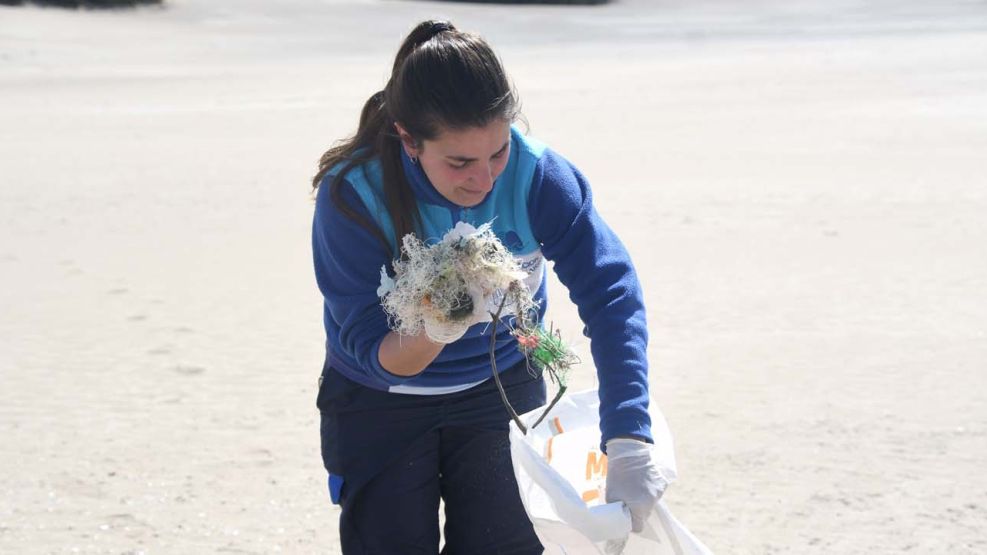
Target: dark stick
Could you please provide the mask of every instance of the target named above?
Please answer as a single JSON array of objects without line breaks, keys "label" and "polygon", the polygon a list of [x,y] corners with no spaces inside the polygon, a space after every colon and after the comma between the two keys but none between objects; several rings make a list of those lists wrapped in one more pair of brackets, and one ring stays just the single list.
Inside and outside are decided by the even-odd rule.
[{"label": "dark stick", "polygon": [[567,388],[561,381],[554,369],[547,367],[557,383],[559,384],[559,390],[551,402],[534,424],[531,427],[532,429],[538,426],[544,419],[561,398],[565,392]]},{"label": "dark stick", "polygon": [[495,353],[497,330],[501,314],[507,299],[508,295],[505,293],[496,313],[492,314],[493,322],[493,328],[491,334],[490,347],[489,351],[493,375],[497,387],[504,404],[516,424],[523,434],[527,434],[527,429],[508,400],[507,396],[500,379],[496,364],[496,358]]}]

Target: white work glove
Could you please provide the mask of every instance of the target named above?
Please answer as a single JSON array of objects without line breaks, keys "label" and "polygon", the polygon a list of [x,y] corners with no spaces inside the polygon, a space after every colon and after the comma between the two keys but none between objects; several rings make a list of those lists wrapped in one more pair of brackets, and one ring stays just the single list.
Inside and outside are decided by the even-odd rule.
[{"label": "white work glove", "polygon": [[473,312],[468,316],[460,320],[440,322],[429,318],[425,319],[423,323],[426,334],[433,342],[448,344],[455,342],[462,337],[471,326],[479,323],[492,322],[491,311],[496,311],[496,306],[491,307],[495,297],[499,300],[499,296],[495,294],[485,296],[481,290],[471,287],[469,291],[473,306]]},{"label": "white work glove", "polygon": [[669,483],[659,471],[652,458],[653,445],[640,440],[625,438],[614,438],[606,442],[608,461],[607,465],[606,498],[607,503],[622,501],[631,513],[633,532],[639,532],[643,530],[645,520],[650,516]]}]

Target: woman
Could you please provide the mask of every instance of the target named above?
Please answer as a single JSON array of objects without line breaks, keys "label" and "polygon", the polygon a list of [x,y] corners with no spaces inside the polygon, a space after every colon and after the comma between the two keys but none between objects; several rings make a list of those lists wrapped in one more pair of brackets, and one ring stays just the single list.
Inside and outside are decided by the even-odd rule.
[{"label": "woman", "polygon": [[324,153],[313,186],[318,189],[313,234],[315,271],[323,297],[328,349],[317,401],[321,414],[322,453],[334,502],[341,504],[340,537],[344,553],[438,553],[438,512],[440,497],[445,503],[444,553],[542,553],[542,549],[521,504],[511,464],[508,437],[508,415],[491,380],[490,333],[497,333],[497,364],[510,401],[520,414],[546,403],[545,380],[530,376],[515,340],[504,325],[492,330],[480,313],[449,338],[438,342],[426,335],[402,336],[391,330],[377,294],[381,266],[390,266],[406,233],[434,242],[461,220],[477,226],[490,221],[496,235],[520,261],[543,316],[547,299],[543,259],[553,260],[560,280],[567,286],[585,324],[600,381],[601,448],[610,455],[606,498],[627,503],[637,530],[666,487],[650,459],[645,314],[639,284],[626,251],[592,206],[590,188],[581,174],[565,159],[511,126],[518,113],[518,100],[496,55],[482,38],[459,31],[448,22],[427,21],[418,25],[402,43],[385,89],[373,95],[364,106],[356,135]]}]

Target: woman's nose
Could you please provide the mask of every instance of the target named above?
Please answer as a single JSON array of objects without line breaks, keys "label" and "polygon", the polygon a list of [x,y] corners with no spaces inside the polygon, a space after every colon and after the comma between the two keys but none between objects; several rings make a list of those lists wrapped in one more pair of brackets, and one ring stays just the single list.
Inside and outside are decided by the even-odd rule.
[{"label": "woman's nose", "polygon": [[491,165],[487,164],[488,165],[479,165],[477,172],[474,174],[473,178],[476,185],[480,187],[485,191],[492,189],[494,178],[494,173]]}]

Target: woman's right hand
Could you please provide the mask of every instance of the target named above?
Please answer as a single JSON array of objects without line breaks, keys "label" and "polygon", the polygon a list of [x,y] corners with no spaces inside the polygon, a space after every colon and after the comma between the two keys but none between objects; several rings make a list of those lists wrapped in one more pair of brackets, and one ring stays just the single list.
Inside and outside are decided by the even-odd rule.
[{"label": "woman's right hand", "polygon": [[424,330],[429,339],[437,343],[446,344],[452,343],[460,339],[466,332],[472,324],[472,319],[467,319],[460,322],[451,321],[445,322],[440,322],[433,320],[426,320],[424,323]]},{"label": "woman's right hand", "polygon": [[426,335],[433,341],[438,343],[449,344],[459,340],[472,325],[492,322],[491,307],[493,295],[484,295],[483,291],[471,289],[469,293],[473,309],[468,316],[459,320],[450,320],[442,321],[427,319],[423,322]]}]

